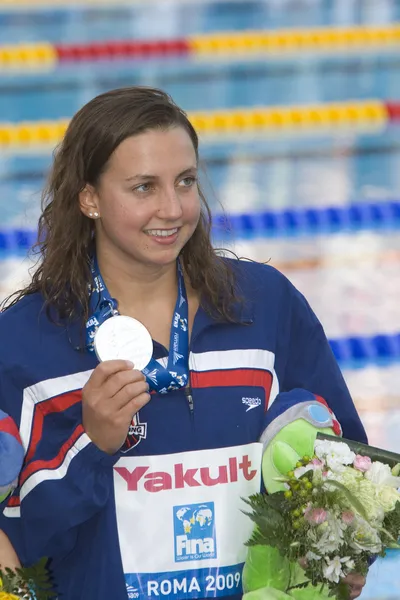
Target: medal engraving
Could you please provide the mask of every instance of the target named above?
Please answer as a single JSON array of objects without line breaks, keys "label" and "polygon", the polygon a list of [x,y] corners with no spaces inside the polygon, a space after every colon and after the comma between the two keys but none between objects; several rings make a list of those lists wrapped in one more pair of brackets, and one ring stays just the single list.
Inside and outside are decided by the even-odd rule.
[{"label": "medal engraving", "polygon": [[103,362],[107,360],[124,360],[131,361],[137,370],[143,370],[151,360],[153,351],[153,343],[150,334],[143,324],[133,318],[121,315],[117,315],[110,318],[101,324],[96,333],[94,340],[94,348],[99,361]]}]

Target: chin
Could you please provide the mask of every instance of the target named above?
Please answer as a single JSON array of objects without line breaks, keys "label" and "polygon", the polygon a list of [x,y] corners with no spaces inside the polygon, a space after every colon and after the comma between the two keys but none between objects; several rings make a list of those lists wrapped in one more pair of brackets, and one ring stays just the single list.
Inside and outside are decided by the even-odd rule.
[{"label": "chin", "polygon": [[157,265],[161,267],[170,265],[176,262],[180,254],[180,250],[173,249],[175,250],[171,250],[167,252],[158,253],[158,256],[154,253],[148,255],[144,258],[144,262],[148,264]]}]

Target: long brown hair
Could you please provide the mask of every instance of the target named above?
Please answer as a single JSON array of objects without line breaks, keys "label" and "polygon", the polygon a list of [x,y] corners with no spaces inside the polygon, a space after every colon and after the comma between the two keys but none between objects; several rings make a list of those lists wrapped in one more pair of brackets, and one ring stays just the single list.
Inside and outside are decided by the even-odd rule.
[{"label": "long brown hair", "polygon": [[[5,302],[4,307],[8,308],[27,295],[40,292],[44,299],[45,307],[62,319],[89,318],[89,285],[91,281],[90,262],[93,250],[94,222],[81,213],[78,197],[87,184],[96,185],[115,149],[127,138],[155,128],[183,127],[190,136],[198,159],[198,137],[185,112],[176,105],[169,95],[159,90],[146,87],[130,87],[110,91],[96,97],[80,109],[72,119],[60,145],[55,151],[52,169],[42,196],[42,213],[39,220],[37,252],[39,256],[38,264],[29,285],[11,295]],[[234,273],[225,260],[213,249],[211,241],[211,212],[203,193],[199,190],[202,203],[201,217],[194,233],[180,253],[183,266],[193,288],[198,291],[204,306],[223,320],[233,321],[232,308],[236,300]]]}]

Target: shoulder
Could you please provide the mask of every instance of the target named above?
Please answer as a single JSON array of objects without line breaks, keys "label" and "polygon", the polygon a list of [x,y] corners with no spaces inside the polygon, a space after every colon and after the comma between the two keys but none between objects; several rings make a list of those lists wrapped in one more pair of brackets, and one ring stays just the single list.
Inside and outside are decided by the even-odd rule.
[{"label": "shoulder", "polygon": [[49,319],[44,300],[40,293],[34,293],[24,297],[15,304],[0,313],[0,339],[8,341],[0,346],[0,363],[7,364],[13,361],[17,363],[26,361],[29,355],[29,363],[40,353],[47,353],[54,339],[60,336],[61,327],[58,326]]},{"label": "shoulder", "polygon": [[6,335],[10,332],[15,332],[22,328],[25,330],[28,323],[32,329],[33,329],[44,310],[44,301],[40,293],[35,293],[24,297],[15,304],[9,308],[0,313],[0,336]]},{"label": "shoulder", "polygon": [[28,347],[32,352],[32,348],[38,347],[38,340],[43,329],[43,314],[45,314],[43,299],[40,294],[33,294],[25,297],[12,306],[0,313],[0,339],[7,341],[0,346],[0,363],[3,367],[11,362],[18,362],[22,360]]},{"label": "shoulder", "polygon": [[95,357],[88,353],[82,351],[84,342],[83,330],[80,323],[74,322],[57,323],[52,321],[48,315],[43,297],[39,293],[27,296],[0,314],[0,340],[7,340],[0,345],[0,379],[3,386],[7,385],[19,390],[27,388],[37,383],[67,377],[76,373],[85,373],[97,364]]},{"label": "shoulder", "polygon": [[295,292],[295,288],[290,282],[285,275],[275,268],[270,265],[245,259],[235,259],[227,258],[226,260],[235,274],[236,281],[241,292],[247,296],[249,294],[264,291],[273,294],[291,293]]},{"label": "shoulder", "polygon": [[[0,377],[2,386],[6,386],[4,381],[12,379],[16,387],[20,382],[23,387],[27,387],[30,382],[30,378],[25,376],[25,372],[38,357],[39,351],[40,326],[39,322],[44,302],[39,294],[33,294],[23,298],[9,308],[0,313],[0,338],[3,342],[0,346]],[[4,396],[10,393],[1,392],[1,401],[3,405],[7,400]],[[9,406],[6,412],[10,412]]]},{"label": "shoulder", "polygon": [[238,293],[246,302],[251,302],[257,313],[267,313],[277,318],[305,321],[310,324],[316,323],[317,319],[305,297],[291,282],[283,273],[270,265],[247,260],[227,259],[235,274]]}]

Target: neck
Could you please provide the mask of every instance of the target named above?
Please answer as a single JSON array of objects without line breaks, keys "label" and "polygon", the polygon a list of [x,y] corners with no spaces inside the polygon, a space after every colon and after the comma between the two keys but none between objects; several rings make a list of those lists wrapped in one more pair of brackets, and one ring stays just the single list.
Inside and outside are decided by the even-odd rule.
[{"label": "neck", "polygon": [[156,298],[176,298],[177,288],[176,263],[163,266],[136,264],[128,263],[114,256],[108,256],[100,251],[96,254],[100,271],[106,285],[112,297],[117,299],[119,305],[126,307],[141,306]]}]

